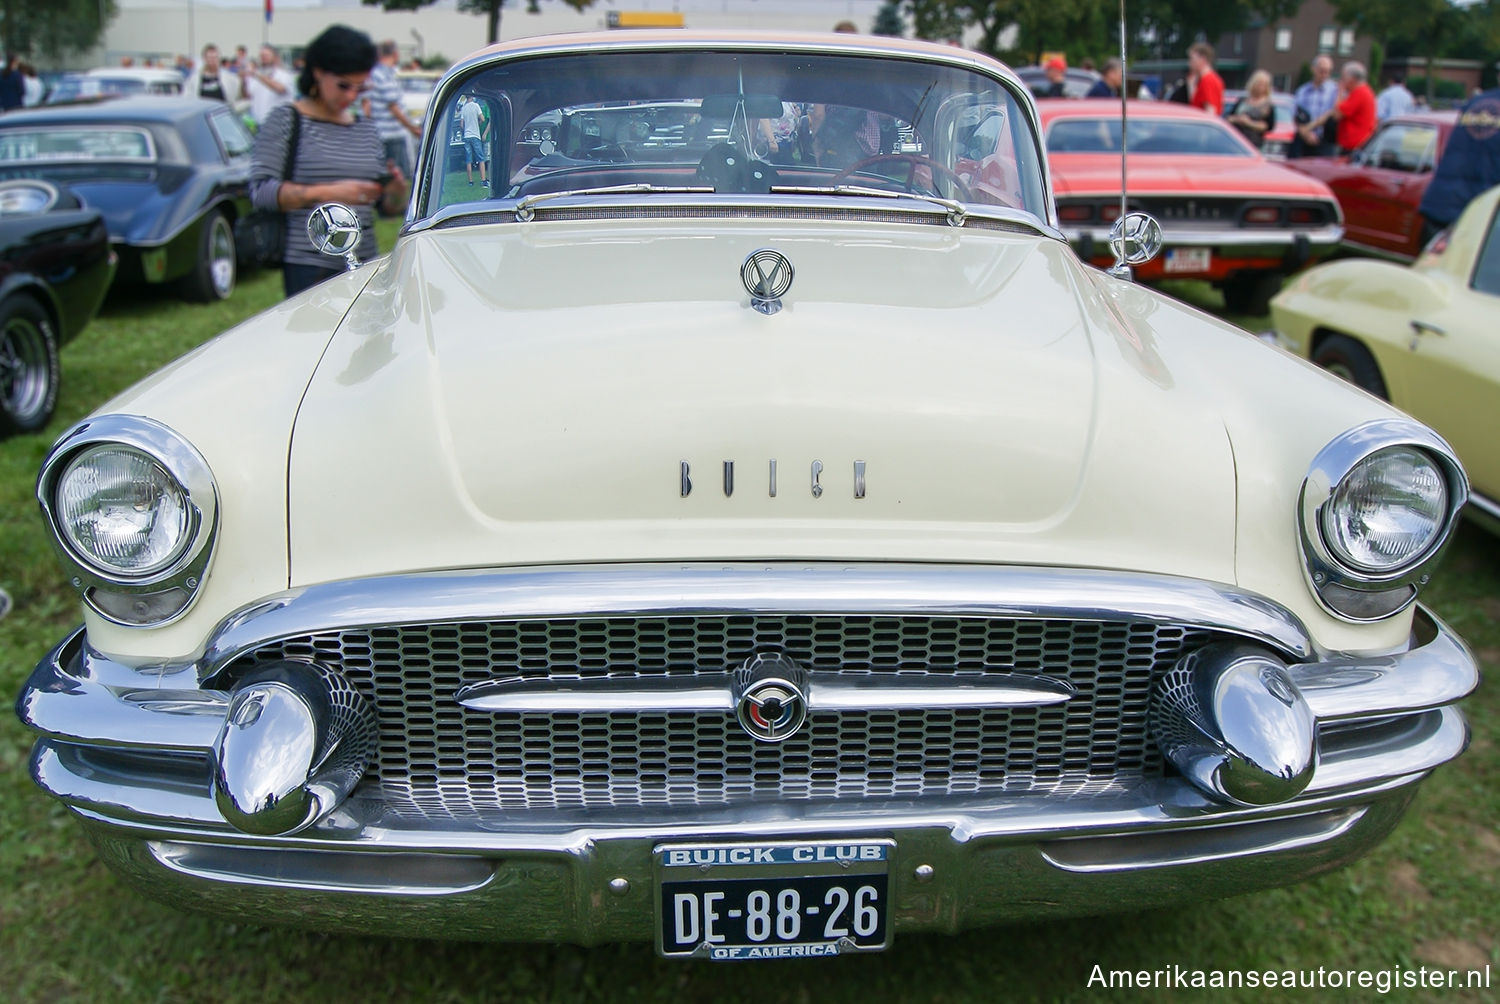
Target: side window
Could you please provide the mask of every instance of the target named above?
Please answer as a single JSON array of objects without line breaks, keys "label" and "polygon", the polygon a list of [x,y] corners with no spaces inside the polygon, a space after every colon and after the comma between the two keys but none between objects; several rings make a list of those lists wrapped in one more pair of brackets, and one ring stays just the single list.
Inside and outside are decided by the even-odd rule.
[{"label": "side window", "polygon": [[1470,286],[1477,291],[1491,295],[1500,296],[1500,211],[1492,217],[1489,230],[1477,260]]},{"label": "side window", "polygon": [[216,110],[210,114],[210,124],[218,139],[223,150],[228,158],[232,159],[250,155],[253,145],[253,139],[243,125],[228,111]]},{"label": "side window", "polygon": [[1370,167],[1414,173],[1429,170],[1433,164],[1437,131],[1431,127],[1396,123],[1380,129],[1361,153],[1361,162]]}]

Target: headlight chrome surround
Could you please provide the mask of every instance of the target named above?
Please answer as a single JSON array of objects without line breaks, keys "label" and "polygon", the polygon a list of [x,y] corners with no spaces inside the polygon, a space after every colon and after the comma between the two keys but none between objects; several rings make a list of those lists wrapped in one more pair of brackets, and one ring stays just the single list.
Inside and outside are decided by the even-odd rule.
[{"label": "headlight chrome surround", "polygon": [[[1327,611],[1345,621],[1366,622],[1383,619],[1409,607],[1428,580],[1428,570],[1442,553],[1468,497],[1468,480],[1451,447],[1431,430],[1409,419],[1386,419],[1366,423],[1338,436],[1318,453],[1303,483],[1298,508],[1299,538],[1305,573],[1315,595]],[[1369,561],[1361,561],[1330,538],[1332,511],[1348,478],[1380,452],[1403,449],[1413,451],[1432,465],[1441,476],[1446,493],[1435,534],[1408,559],[1382,568]]]},{"label": "headlight chrome surround", "polygon": [[[44,462],[37,482],[37,496],[52,533],[54,545],[69,568],[72,583],[95,612],[114,623],[130,626],[161,626],[184,616],[196,597],[209,564],[218,527],[218,493],[212,473],[202,455],[180,435],[159,422],[139,416],[108,415],[82,422],[58,441]],[[141,457],[164,473],[180,496],[184,524],[181,542],[165,557],[136,572],[113,567],[77,544],[67,530],[58,495],[63,478],[86,453],[96,455],[112,448]]]}]

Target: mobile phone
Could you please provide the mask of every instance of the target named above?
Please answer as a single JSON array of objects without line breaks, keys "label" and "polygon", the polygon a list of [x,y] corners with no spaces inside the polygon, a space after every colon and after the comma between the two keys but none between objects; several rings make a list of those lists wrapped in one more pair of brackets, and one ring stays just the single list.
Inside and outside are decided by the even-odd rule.
[{"label": "mobile phone", "polygon": [[383,173],[376,179],[377,183],[384,187],[390,184],[394,180],[395,176],[393,173]]}]

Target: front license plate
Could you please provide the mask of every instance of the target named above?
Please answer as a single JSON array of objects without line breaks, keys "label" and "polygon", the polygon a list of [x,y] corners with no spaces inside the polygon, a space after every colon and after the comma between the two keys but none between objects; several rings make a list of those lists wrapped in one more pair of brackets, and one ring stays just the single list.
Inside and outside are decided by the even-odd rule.
[{"label": "front license plate", "polygon": [[814,957],[883,949],[888,946],[888,863],[892,846],[887,840],[843,843],[700,845],[664,847],[657,849],[659,928],[659,949],[665,957],[729,960]]},{"label": "front license plate", "polygon": [[1164,264],[1165,271],[1169,273],[1199,273],[1209,271],[1211,264],[1211,250],[1207,248],[1175,248],[1167,251]]}]

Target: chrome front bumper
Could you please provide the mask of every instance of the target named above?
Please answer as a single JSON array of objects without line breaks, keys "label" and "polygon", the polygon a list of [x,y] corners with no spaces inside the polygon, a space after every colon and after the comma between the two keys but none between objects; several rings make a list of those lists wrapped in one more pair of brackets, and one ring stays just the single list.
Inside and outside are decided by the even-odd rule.
[{"label": "chrome front bumper", "polygon": [[[1239,258],[1281,258],[1297,253],[1300,247],[1307,256],[1328,254],[1339,247],[1343,239],[1344,227],[1336,224],[1303,231],[1266,231],[1251,229],[1219,229],[1163,224],[1163,248],[1212,248],[1222,257]],[[1096,254],[1107,251],[1109,244],[1109,228],[1085,228],[1064,229],[1065,238],[1076,248],[1092,248]]]},{"label": "chrome front bumper", "polygon": [[[1473,657],[1443,624],[1419,609],[1412,648],[1384,656],[1343,658],[1316,652],[1297,620],[1265,599],[1202,583],[1097,573],[871,568],[708,569],[620,584],[641,569],[435,576],[300,590],[228,619],[199,664],[142,671],[116,664],[91,651],[80,631],[44,658],[18,700],[19,716],[40,735],[31,761],[34,780],[78,814],[105,861],[154,897],[256,920],[378,933],[509,940],[652,941],[656,922],[654,851],[660,844],[693,841],[892,839],[890,915],[897,930],[953,930],[1002,920],[1132,909],[1294,882],[1363,854],[1390,832],[1426,772],[1462,753],[1469,731],[1455,704],[1479,682]],[[1285,656],[1287,676],[1316,719],[1319,749],[1308,787],[1290,800],[1254,808],[1225,804],[1182,776],[1151,777],[1104,794],[753,803],[726,807],[510,813],[484,821],[419,820],[391,811],[375,785],[357,787],[307,828],[277,836],[229,826],[213,796],[209,761],[233,700],[225,690],[203,689],[234,655],[276,635],[347,620],[390,621],[389,588],[416,581],[453,617],[515,605],[539,617],[550,613],[544,579],[566,583],[570,611],[630,608],[811,609],[884,603],[979,614],[1021,611],[1088,616],[1078,597],[1094,594],[1141,615],[1219,626]],[[404,616],[430,618],[436,613],[406,605]],[[841,580],[842,600],[819,590]]]}]

